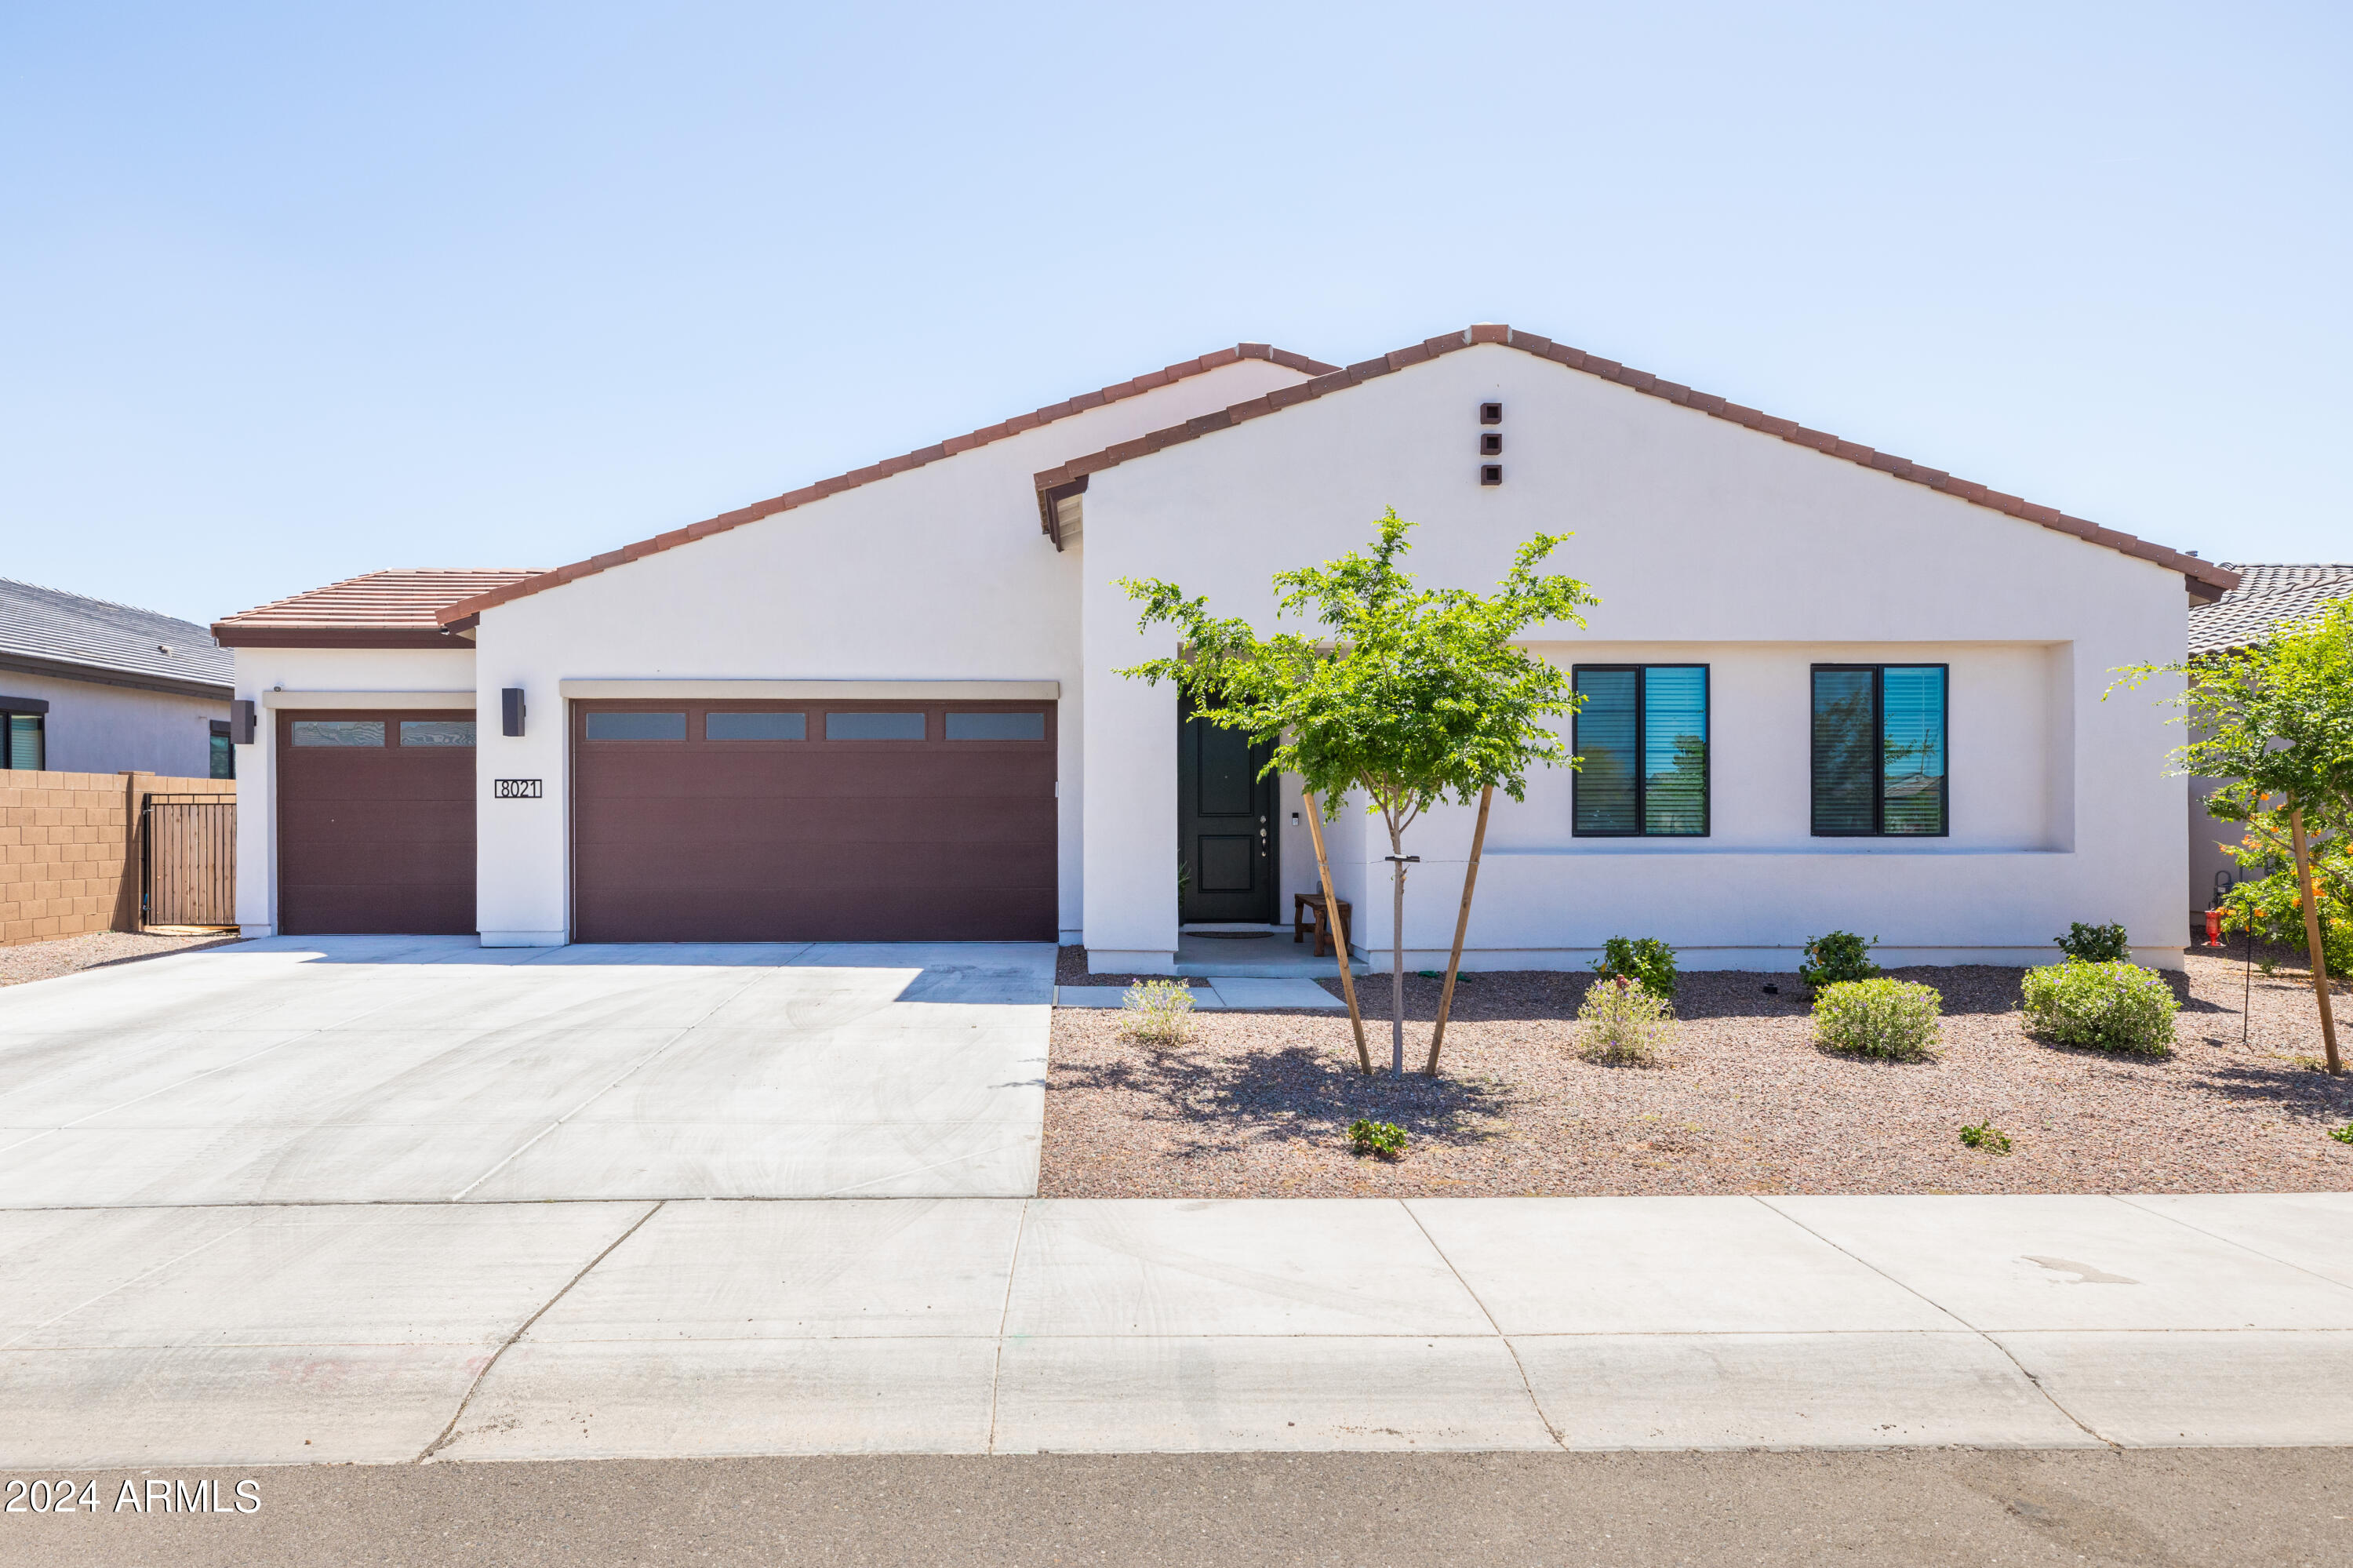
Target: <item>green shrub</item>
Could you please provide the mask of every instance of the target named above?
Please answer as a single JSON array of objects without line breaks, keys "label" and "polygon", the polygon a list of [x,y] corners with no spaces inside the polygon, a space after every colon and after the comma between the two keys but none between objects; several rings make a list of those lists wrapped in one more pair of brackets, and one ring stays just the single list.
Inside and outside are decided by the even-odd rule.
[{"label": "green shrub", "polygon": [[2024,1008],[2031,1028],[2059,1044],[2161,1056],[2169,1054],[2179,1003],[2164,980],[2151,970],[2121,961],[2092,963],[2071,959],[2059,964],[2029,969],[2023,980]]},{"label": "green shrub", "polygon": [[1608,1064],[1652,1065],[1672,1037],[1676,1023],[1669,1001],[1653,993],[1641,981],[1622,977],[1598,978],[1588,988],[1577,1016],[1582,1024],[1581,1053],[1588,1060]]},{"label": "green shrub", "polygon": [[1123,998],[1124,1031],[1133,1038],[1150,1043],[1173,1045],[1184,1043],[1190,1035],[1194,1003],[1189,990],[1181,980],[1142,980],[1129,987]]},{"label": "green shrub", "polygon": [[1926,1056],[1936,1039],[1941,1003],[1941,994],[1926,985],[1879,978],[1827,984],[1818,993],[1813,1009],[1819,1042],[1825,1047],[1895,1060],[1915,1060]]},{"label": "green shrub", "polygon": [[2068,959],[2086,962],[2125,961],[2129,958],[2126,927],[2122,925],[2089,926],[2081,922],[2073,922],[2068,934],[2052,939]]},{"label": "green shrub", "polygon": [[1989,1121],[1964,1125],[1959,1130],[1959,1140],[1964,1146],[1975,1150],[1984,1150],[1999,1155],[2007,1155],[2012,1151],[2012,1142],[2007,1135]]},{"label": "green shrub", "polygon": [[1352,1123],[1346,1132],[1352,1150],[1359,1155],[1370,1154],[1391,1160],[1401,1157],[1407,1147],[1407,1134],[1399,1126],[1386,1122],[1377,1122],[1360,1118]]},{"label": "green shrub", "polygon": [[1852,933],[1835,931],[1809,940],[1805,948],[1805,960],[1798,970],[1802,982],[1816,992],[1830,985],[1866,980],[1879,976],[1882,971],[1868,957],[1876,938],[1867,941]]},{"label": "green shrub", "polygon": [[2353,1122],[2349,1122],[2343,1127],[2332,1129],[2327,1135],[2332,1139],[2353,1146]]},{"label": "green shrub", "polygon": [[1672,999],[1678,986],[1677,959],[1673,948],[1657,938],[1608,938],[1603,959],[1590,965],[1594,972],[1604,980],[1624,980],[1637,982],[1655,998]]}]

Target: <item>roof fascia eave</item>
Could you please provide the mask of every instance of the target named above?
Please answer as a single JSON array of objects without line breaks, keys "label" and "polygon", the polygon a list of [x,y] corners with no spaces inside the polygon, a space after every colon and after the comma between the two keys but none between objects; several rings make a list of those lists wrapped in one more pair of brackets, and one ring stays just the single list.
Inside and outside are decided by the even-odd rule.
[{"label": "roof fascia eave", "polygon": [[436,613],[444,627],[476,620],[485,610],[716,534],[750,524],[1092,410],[1250,359],[1271,363],[1313,378],[1333,373],[1335,367],[1264,343],[1243,343],[1052,405],[757,503],[449,604]]},{"label": "roof fascia eave", "polygon": [[234,694],[231,683],[176,679],[104,666],[6,652],[0,653],[0,670],[91,684],[225,701]]}]

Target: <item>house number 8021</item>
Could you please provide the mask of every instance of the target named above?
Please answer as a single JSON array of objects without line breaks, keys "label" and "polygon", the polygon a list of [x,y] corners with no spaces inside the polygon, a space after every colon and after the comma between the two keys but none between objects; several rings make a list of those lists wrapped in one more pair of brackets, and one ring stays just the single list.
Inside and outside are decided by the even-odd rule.
[{"label": "house number 8021", "polygon": [[494,799],[505,800],[539,799],[543,797],[543,780],[538,779],[499,779],[494,781]]}]

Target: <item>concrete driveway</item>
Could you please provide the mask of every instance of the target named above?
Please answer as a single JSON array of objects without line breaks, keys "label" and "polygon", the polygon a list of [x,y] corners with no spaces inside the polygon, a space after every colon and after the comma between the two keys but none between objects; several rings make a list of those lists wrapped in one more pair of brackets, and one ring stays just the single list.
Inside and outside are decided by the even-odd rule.
[{"label": "concrete driveway", "polygon": [[271,938],[0,991],[0,1205],[5,1208],[734,1197],[1027,1196],[1036,1191],[1054,952],[1049,945],[678,945],[484,950],[466,938]]}]

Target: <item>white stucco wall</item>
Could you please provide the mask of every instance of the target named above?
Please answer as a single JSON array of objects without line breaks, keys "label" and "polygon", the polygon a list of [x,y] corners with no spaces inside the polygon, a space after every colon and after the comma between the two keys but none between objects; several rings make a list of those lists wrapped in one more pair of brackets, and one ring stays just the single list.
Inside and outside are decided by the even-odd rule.
[{"label": "white stucco wall", "polygon": [[141,769],[180,779],[209,777],[211,720],[227,718],[227,701],[0,669],[0,694],[45,700],[51,705],[45,722],[46,765],[51,770],[98,773]]},{"label": "white stucco wall", "polygon": [[[1078,618],[1081,552],[1057,553],[1040,532],[1031,475],[1062,461],[1303,379],[1300,374],[1263,361],[1244,360],[491,609],[476,630],[480,713],[496,715],[501,687],[522,686],[532,715],[524,737],[503,738],[486,722],[480,735],[483,796],[477,890],[484,941],[511,946],[564,942],[570,927],[566,725],[560,683],[578,679],[999,680],[1059,682],[1060,927],[1074,938],[1079,926],[1083,735]],[[542,800],[490,801],[488,779],[542,778]]]},{"label": "white stucco wall", "polygon": [[235,650],[235,696],[256,702],[259,710],[253,744],[237,747],[238,862],[237,884],[237,918],[241,933],[249,937],[274,935],[277,925],[277,804],[275,795],[276,726],[269,705],[274,694],[354,694],[353,706],[369,706],[369,694],[450,693],[449,707],[466,705],[475,684],[473,652],[456,650],[334,650],[242,648]]},{"label": "white stucco wall", "polygon": [[[1430,583],[1489,586],[1530,534],[1574,532],[1552,564],[1589,582],[1602,599],[1585,631],[1556,628],[1537,645],[1556,660],[1706,662],[1713,667],[1713,836],[1702,841],[1572,839],[1566,776],[1538,777],[1525,805],[1498,806],[1469,938],[1472,967],[1581,965],[1609,934],[1661,936],[1694,967],[1794,967],[1804,938],[1838,927],[1877,937],[1898,961],[2016,961],[2056,956],[2048,939],[2073,920],[2124,920],[2145,962],[2179,963],[2184,782],[2162,772],[2172,736],[2148,690],[2101,700],[2115,667],[2179,658],[2187,604],[2179,574],[1502,347],[1482,345],[1093,475],[1086,500],[1083,602],[1086,939],[1092,953],[1143,968],[1175,947],[1173,694],[1103,674],[1170,649],[1166,630],[1141,637],[1115,577],[1162,577],[1271,627],[1271,573],[1364,546],[1384,504],[1419,523],[1409,567]],[[1818,840],[1809,834],[1809,662],[1948,662],[1952,836],[1938,840]],[[1417,968],[1436,962],[1451,937],[1472,812],[1439,811],[1419,829],[1405,938]],[[1362,944],[1389,942],[1384,837],[1377,829],[1334,836]],[[1478,485],[1477,404],[1504,401],[1504,485]],[[1301,870],[1285,836],[1285,890]]]}]

